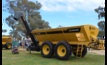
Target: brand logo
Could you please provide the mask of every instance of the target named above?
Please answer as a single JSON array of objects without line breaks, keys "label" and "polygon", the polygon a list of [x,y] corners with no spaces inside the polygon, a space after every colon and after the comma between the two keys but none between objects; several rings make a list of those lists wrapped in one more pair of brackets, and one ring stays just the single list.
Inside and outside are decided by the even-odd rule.
[{"label": "brand logo", "polygon": [[70,33],[71,32],[80,32],[80,28],[71,28],[73,29],[68,29]]}]

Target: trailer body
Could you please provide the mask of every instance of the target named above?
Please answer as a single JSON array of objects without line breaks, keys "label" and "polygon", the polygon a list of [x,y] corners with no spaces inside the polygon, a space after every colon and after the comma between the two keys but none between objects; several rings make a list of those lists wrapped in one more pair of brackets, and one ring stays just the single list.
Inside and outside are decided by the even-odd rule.
[{"label": "trailer body", "polygon": [[47,40],[52,42],[54,44],[58,44],[56,43],[63,40],[68,42],[70,42],[68,43],[72,45],[75,44],[73,45],[78,44],[82,44],[88,46],[89,43],[93,41],[94,43],[96,41],[97,37],[99,31],[98,28],[94,27],[96,26],[90,25],[82,25],[80,26],[73,26],[69,27],[57,28],[53,29],[39,30],[34,30],[30,33],[34,34],[37,39],[38,41],[39,39],[39,45],[41,45],[44,41],[48,41]]},{"label": "trailer body", "polygon": [[[71,54],[72,54],[73,52],[74,56],[79,57],[84,57],[86,55],[87,51],[87,47],[90,47],[90,44],[92,48],[101,49],[103,49],[104,43],[100,40],[98,40],[97,35],[98,37],[99,30],[98,28],[92,25],[81,25],[79,26],[64,27],[60,28],[49,29],[41,30],[34,30],[31,32],[36,38],[39,42],[40,47],[41,45],[41,53],[43,57],[50,57],[50,53],[52,56],[52,54],[56,54],[54,55],[59,59],[68,59]],[[54,51],[51,50],[55,49],[54,50]],[[50,52],[51,51],[53,52]]]}]

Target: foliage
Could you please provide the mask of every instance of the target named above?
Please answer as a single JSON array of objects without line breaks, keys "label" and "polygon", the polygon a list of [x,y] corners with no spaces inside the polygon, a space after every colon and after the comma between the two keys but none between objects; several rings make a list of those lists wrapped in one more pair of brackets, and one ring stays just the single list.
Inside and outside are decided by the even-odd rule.
[{"label": "foliage", "polygon": [[94,12],[98,13],[98,17],[99,19],[103,17],[105,18],[105,7],[102,7],[100,6],[94,10],[96,11]]},{"label": "foliage", "polygon": [[98,24],[100,31],[105,31],[105,21],[102,21],[98,22]]},{"label": "foliage", "polygon": [[3,29],[2,28],[2,32],[7,32],[7,30]]},{"label": "foliage", "polygon": [[20,36],[26,36],[27,34],[27,32],[22,21],[21,20],[17,21],[16,22],[13,18],[13,16],[16,11],[20,11],[24,12],[24,15],[26,19],[28,22],[28,23],[32,30],[37,29],[39,29],[52,28],[50,27],[48,22],[44,20],[43,21],[39,11],[42,6],[39,2],[35,1],[37,2],[34,2],[26,0],[14,0],[16,1],[13,0],[12,1],[8,1],[5,8],[7,8],[7,13],[8,11],[11,15],[10,16],[6,18],[6,22],[8,25],[8,26],[12,28],[11,32],[9,33],[15,37]]},{"label": "foliage", "polygon": [[[8,31],[6,29],[2,29],[2,33],[4,33]],[[3,23],[2,24],[3,26]]]},{"label": "foliage", "polygon": [[60,25],[56,28],[59,28],[64,27]]},{"label": "foliage", "polygon": [[105,32],[101,31],[100,30],[98,36],[103,38],[104,35],[105,37]]},{"label": "foliage", "polygon": [[[101,21],[103,20],[99,21],[98,23],[98,25],[100,32],[99,30],[99,35],[97,36],[101,37],[105,36],[105,20]],[[98,19],[104,18],[105,19],[105,7],[102,7],[100,6],[94,10],[96,11],[94,12],[98,13]]]}]

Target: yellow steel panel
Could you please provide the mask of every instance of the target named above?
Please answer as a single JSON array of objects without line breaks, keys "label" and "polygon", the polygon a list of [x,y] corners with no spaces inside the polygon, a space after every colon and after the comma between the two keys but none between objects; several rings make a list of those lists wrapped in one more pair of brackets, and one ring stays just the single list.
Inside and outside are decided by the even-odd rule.
[{"label": "yellow steel panel", "polygon": [[[56,44],[60,41],[64,40],[68,42],[70,43],[68,44],[83,44],[88,45],[92,40],[91,39],[91,35],[93,37],[97,37],[99,31],[98,28],[92,25],[82,25],[78,26],[74,26],[68,27],[58,28],[50,29],[38,30],[34,30],[30,33],[33,33],[39,41],[41,46],[42,42],[49,40],[50,41],[54,44]],[[73,31],[75,32],[72,32]]]},{"label": "yellow steel panel", "polygon": [[2,44],[7,44],[5,43],[10,42],[11,44],[12,40],[12,37],[8,36],[2,36]]}]

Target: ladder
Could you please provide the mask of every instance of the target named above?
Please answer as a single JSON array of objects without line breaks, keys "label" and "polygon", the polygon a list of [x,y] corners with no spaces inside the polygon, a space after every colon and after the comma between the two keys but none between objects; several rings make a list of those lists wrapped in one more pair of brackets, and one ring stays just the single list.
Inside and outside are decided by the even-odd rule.
[{"label": "ladder", "polygon": [[84,48],[83,49],[83,44],[78,44],[77,47],[76,53],[76,57],[82,57],[82,53]]}]

